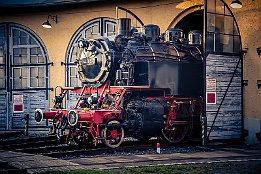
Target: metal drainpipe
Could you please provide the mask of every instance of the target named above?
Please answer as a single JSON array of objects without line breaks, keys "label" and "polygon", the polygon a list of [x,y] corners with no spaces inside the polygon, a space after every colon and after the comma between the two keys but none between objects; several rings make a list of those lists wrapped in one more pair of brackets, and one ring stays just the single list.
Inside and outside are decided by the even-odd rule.
[{"label": "metal drainpipe", "polygon": [[10,96],[10,92],[7,92],[6,99],[6,108],[7,112],[6,117],[6,130],[9,130],[10,126],[9,125],[11,121],[9,120],[11,120],[10,116],[11,118],[10,113],[10,102],[9,98]]}]

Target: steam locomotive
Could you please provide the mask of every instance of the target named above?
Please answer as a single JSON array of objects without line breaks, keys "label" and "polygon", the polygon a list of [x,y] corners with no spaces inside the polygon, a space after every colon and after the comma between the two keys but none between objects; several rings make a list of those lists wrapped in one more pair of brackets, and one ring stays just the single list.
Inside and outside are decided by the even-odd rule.
[{"label": "steam locomotive", "polygon": [[[202,67],[202,57],[200,49],[200,34],[194,31],[191,35],[192,40],[188,41],[184,38],[182,30],[178,29],[169,29],[161,36],[160,29],[157,25],[143,25],[141,33],[135,28],[131,28],[131,18],[120,18],[118,21],[118,35],[110,37],[101,37],[93,39],[83,39],[78,42],[79,52],[79,56],[76,61],[79,77],[83,85],[80,87],[56,87],[55,94],[60,88],[60,93],[55,96],[54,106],[49,111],[44,112],[40,109],[35,110],[35,121],[40,122],[44,119],[49,119],[53,124],[52,132],[58,134],[67,130],[66,140],[67,143],[73,142],[79,144],[87,142],[91,142],[97,145],[100,141],[112,148],[118,147],[122,142],[125,137],[133,137],[139,140],[146,140],[152,137],[162,137],[169,142],[173,143],[177,143],[181,141],[190,133],[200,126],[200,116],[202,112],[203,71]],[[77,92],[78,96],[74,108],[68,109],[64,108],[64,99],[69,91]]]}]

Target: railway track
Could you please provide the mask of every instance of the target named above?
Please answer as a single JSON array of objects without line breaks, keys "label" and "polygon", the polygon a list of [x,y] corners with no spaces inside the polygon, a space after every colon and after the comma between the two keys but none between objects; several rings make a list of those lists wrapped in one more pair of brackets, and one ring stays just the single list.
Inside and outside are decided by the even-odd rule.
[{"label": "railway track", "polygon": [[137,141],[127,141],[123,142],[121,146],[114,149],[113,148],[109,148],[106,146],[102,144],[98,144],[98,145],[99,146],[95,147],[91,144],[87,144],[84,146],[78,146],[74,145],[58,144],[39,147],[29,147],[17,149],[15,151],[28,153],[35,154],[39,154],[52,157],[59,158],[75,158],[85,156],[94,156],[105,155],[103,154],[109,155],[119,153],[147,153],[144,151],[155,151],[156,147],[156,145],[159,141],[161,144],[161,148],[174,148],[172,147],[180,148],[184,146],[185,146],[185,148],[190,146],[191,147],[193,143],[189,142],[185,142],[176,146],[172,144],[161,141],[163,140],[158,140],[154,139],[156,140],[151,140],[143,142]]},{"label": "railway track", "polygon": [[[36,146],[26,147],[23,146],[22,148],[15,149],[15,151],[28,153],[45,155],[47,156],[60,158],[70,156],[91,155],[97,155],[105,153],[112,153],[116,151],[119,152],[123,152],[123,151],[127,152],[133,150],[142,150],[156,147],[155,144],[159,141],[153,140],[152,141],[142,142],[142,143],[138,141],[127,141],[123,142],[121,146],[117,148],[113,149],[101,144],[95,147],[95,146],[91,144],[81,145],[83,146],[73,145],[59,144],[53,145],[49,145],[40,147]],[[38,142],[33,143],[37,145]],[[162,145],[165,146],[167,145]]]},{"label": "railway track", "polygon": [[42,147],[46,146],[55,145],[59,144],[59,141],[56,136],[52,135],[54,136],[38,137],[15,137],[7,139],[1,140],[0,143],[0,149],[3,150],[12,150],[29,148],[34,147]]},{"label": "railway track", "polygon": [[[183,152],[175,153],[169,153],[155,154],[155,146],[154,148],[154,152],[150,154],[145,153],[138,155],[134,153],[126,154],[116,154],[110,155],[90,156],[82,156],[69,158],[59,159],[34,155],[27,154],[26,160],[21,160],[21,156],[17,161],[17,163],[20,163],[21,169],[26,169],[26,171],[46,171],[47,169],[58,170],[68,170],[68,168],[73,170],[80,169],[101,169],[129,167],[142,166],[170,165],[181,164],[198,164],[227,162],[254,161],[261,161],[261,148],[259,147],[255,149],[251,148],[236,147],[232,148],[233,147],[222,148],[218,147],[205,151],[201,150],[195,151],[191,153],[181,153]],[[104,152],[102,148],[99,147],[99,149],[95,149],[81,150],[88,152],[88,155],[90,155],[91,151],[100,150]],[[118,149],[113,149],[117,152],[121,152],[123,148],[130,150],[130,147],[125,146]],[[31,162],[35,160],[35,158],[40,159],[35,161],[35,163],[41,161],[38,166]],[[140,149],[147,148],[143,144]],[[15,161],[15,159],[11,159],[11,161]],[[80,154],[81,152],[79,149],[78,151]],[[5,156],[7,156],[8,152]],[[26,166],[25,168],[22,166]]]},{"label": "railway track", "polygon": [[[109,148],[101,143],[96,147],[91,143],[81,146],[61,144],[56,136],[48,136],[46,137],[22,137],[4,140],[0,141],[0,150],[9,150],[33,154],[39,154],[52,157],[59,158],[71,158],[83,156],[96,156],[105,154],[109,155],[119,153],[147,153],[144,151],[155,151],[157,142],[161,143],[161,148],[171,148],[175,145],[164,142],[161,140],[154,139],[147,141],[128,140],[123,142],[121,146],[114,149]],[[188,141],[181,144],[174,146],[176,147],[181,147],[195,146],[195,142]],[[196,144],[199,145],[198,141]]]},{"label": "railway track", "polygon": [[103,146],[96,147],[94,148],[82,149],[78,149],[62,151],[55,151],[43,153],[40,154],[44,155],[57,158],[73,158],[85,156],[97,156],[106,154],[106,155],[118,153],[131,153],[135,151],[142,151],[156,148],[155,144],[139,144],[139,146],[137,148],[138,142],[134,143],[127,142],[129,143],[123,143],[121,147],[115,148],[115,149]]},{"label": "railway track", "polygon": [[[178,145],[166,143],[161,140],[154,139],[144,142],[128,139],[128,141],[124,141],[120,147],[113,149],[100,144],[96,148],[93,145],[81,146],[60,144],[58,140],[55,136],[43,137],[32,138],[32,137],[20,139],[4,141],[0,142],[0,146],[9,146],[17,148],[12,150],[12,151],[29,153],[27,158],[32,157],[29,161],[24,163],[30,166],[29,162],[34,160],[35,156],[40,155],[44,155],[45,157],[41,156],[37,157],[43,159],[53,157],[52,160],[60,160],[66,162],[78,163],[82,168],[95,169],[99,168],[102,166],[106,168],[115,167],[134,166],[138,163],[141,165],[156,165],[182,163],[187,164],[211,162],[229,161],[256,160],[260,160],[261,153],[256,153],[256,150],[260,152],[260,148],[254,149],[252,148],[245,151],[243,146],[225,146],[223,147],[219,145],[205,147],[201,147],[199,141],[186,141]],[[0,162],[0,170],[11,173],[15,172],[18,173],[22,173],[26,171],[22,168],[21,172],[18,168],[11,167],[4,161]],[[42,170],[46,170],[46,165],[36,166],[33,165],[27,169],[32,170],[42,168]],[[161,145],[161,155],[156,154],[156,145],[159,141]],[[70,166],[64,166],[65,164],[57,167],[65,168]],[[47,166],[51,164],[48,159],[46,161]],[[53,165],[54,168],[58,166]]]}]

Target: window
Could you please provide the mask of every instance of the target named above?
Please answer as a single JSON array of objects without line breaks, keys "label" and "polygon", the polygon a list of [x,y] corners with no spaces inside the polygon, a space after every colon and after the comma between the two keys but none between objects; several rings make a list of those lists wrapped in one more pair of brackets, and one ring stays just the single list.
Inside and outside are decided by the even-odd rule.
[{"label": "window", "polygon": [[6,77],[5,72],[5,30],[4,26],[1,26],[0,29],[0,88],[5,88],[5,75]]},{"label": "window", "polygon": [[225,3],[219,0],[214,0],[212,1],[208,1],[207,6],[208,9],[207,14],[207,44],[206,46],[207,52],[212,53],[232,53],[239,54],[241,50],[240,49],[240,38],[237,26],[233,17],[232,14],[229,9],[225,4]]},{"label": "window", "polygon": [[12,85],[13,89],[44,88],[47,86],[46,81],[48,77],[46,72],[47,70],[47,60],[43,49],[40,43],[34,38],[32,34],[21,28],[17,27],[11,27],[12,36],[12,40],[13,44],[11,48],[12,54],[11,52],[12,57],[11,61],[12,71]]}]

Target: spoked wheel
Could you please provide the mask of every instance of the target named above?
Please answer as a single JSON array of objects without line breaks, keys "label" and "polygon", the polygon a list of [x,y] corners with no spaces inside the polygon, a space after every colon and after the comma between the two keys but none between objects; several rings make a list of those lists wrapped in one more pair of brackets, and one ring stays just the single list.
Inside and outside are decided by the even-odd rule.
[{"label": "spoked wheel", "polygon": [[[120,122],[115,120],[112,121],[111,121],[107,124],[112,125],[110,126],[106,126],[105,128],[101,130],[101,137],[103,138],[102,142],[107,146],[113,148],[115,148],[119,146],[122,142],[124,138],[124,131],[123,127],[119,126],[116,125],[121,123]],[[113,125],[115,125],[115,126],[111,126]]]},{"label": "spoked wheel", "polygon": [[169,142],[172,143],[178,143],[182,141],[183,139],[184,141],[184,139],[187,134],[189,129],[188,125],[176,125],[178,126],[174,126],[170,129],[162,129],[162,133],[164,138]]}]

